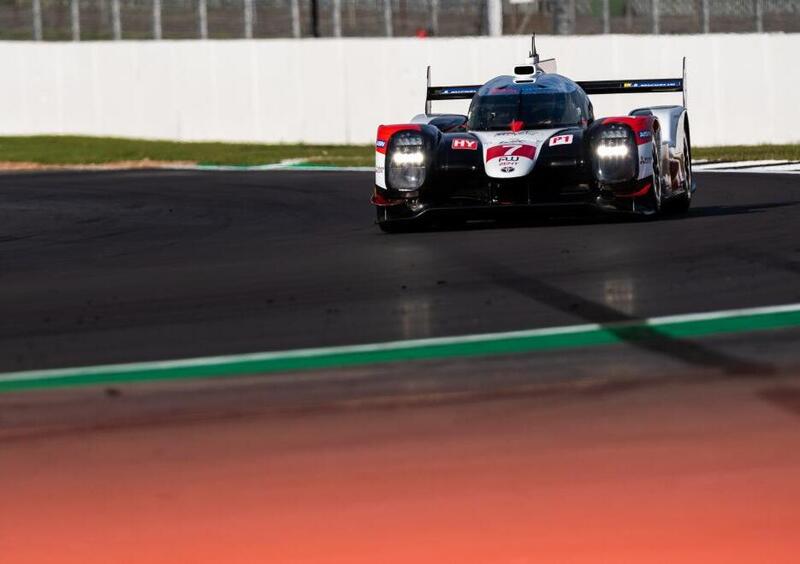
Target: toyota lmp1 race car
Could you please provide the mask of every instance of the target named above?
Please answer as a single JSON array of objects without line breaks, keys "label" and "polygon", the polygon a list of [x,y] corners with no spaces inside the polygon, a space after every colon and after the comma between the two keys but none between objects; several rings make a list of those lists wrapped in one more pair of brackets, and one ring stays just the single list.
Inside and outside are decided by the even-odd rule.
[{"label": "toyota lmp1 race car", "polygon": [[[482,85],[456,86],[431,86],[429,66],[425,112],[406,124],[381,125],[377,131],[375,185],[371,201],[377,209],[377,224],[386,232],[406,230],[424,219],[445,211],[469,219],[493,216],[502,211],[524,212],[539,207],[588,206],[607,211],[656,216],[667,208],[679,212],[688,211],[695,186],[692,179],[689,120],[685,104],[685,58],[682,78],[577,82],[555,73],[555,60],[539,60],[534,40],[528,63],[516,66],[513,75],[499,76]],[[683,105],[636,108],[626,116],[595,118],[589,95],[678,91],[683,94]],[[468,116],[430,113],[432,100],[471,100]]]}]

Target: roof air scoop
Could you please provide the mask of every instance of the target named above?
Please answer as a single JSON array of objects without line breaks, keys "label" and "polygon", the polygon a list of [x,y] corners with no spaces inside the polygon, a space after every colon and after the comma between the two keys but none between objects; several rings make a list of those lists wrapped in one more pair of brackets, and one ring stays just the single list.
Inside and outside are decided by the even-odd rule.
[{"label": "roof air scoop", "polygon": [[[535,75],[546,72],[542,65],[540,65],[540,58],[536,48],[535,37],[533,33],[531,40],[531,49],[528,55],[528,62],[515,66],[514,71],[514,83],[533,83],[537,80]],[[554,59],[549,59],[541,63],[554,63]]]},{"label": "roof air scoop", "polygon": [[536,76],[540,71],[532,64],[522,64],[514,67],[514,83],[532,83],[536,81]]}]

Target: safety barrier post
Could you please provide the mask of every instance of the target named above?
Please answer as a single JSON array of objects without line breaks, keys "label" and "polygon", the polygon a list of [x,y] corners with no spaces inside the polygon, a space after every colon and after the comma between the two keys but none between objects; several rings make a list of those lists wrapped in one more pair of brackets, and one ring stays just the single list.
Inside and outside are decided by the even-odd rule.
[{"label": "safety barrier post", "polygon": [[292,34],[294,38],[301,38],[300,14],[299,0],[291,0],[291,7],[292,29]]},{"label": "safety barrier post", "polygon": [[384,0],[383,5],[383,11],[385,30],[385,35],[388,37],[392,37],[394,34],[393,30],[393,26],[392,7],[391,0]]},{"label": "safety barrier post", "polygon": [[253,39],[254,15],[254,0],[244,0],[243,3],[244,29],[244,37],[247,39]]},{"label": "safety barrier post", "polygon": [[121,40],[122,38],[121,10],[120,4],[120,0],[112,0],[111,4],[112,16],[112,35],[114,40]]},{"label": "safety barrier post", "polygon": [[652,24],[652,34],[660,34],[660,0],[651,0]]},{"label": "safety barrier post", "polygon": [[162,40],[162,22],[161,18],[162,14],[162,0],[153,0],[152,27],[152,33],[153,39],[158,40]]},{"label": "safety barrier post", "polygon": [[34,41],[42,41],[43,37],[42,28],[42,19],[41,0],[33,0],[32,5],[32,14],[33,36]]},{"label": "safety barrier post", "polygon": [[207,3],[207,0],[198,0],[198,34],[201,39],[207,39],[208,37]]},{"label": "safety barrier post", "polygon": [[73,41],[80,41],[80,37],[81,33],[80,28],[80,11],[79,0],[70,0],[70,13],[71,33]]},{"label": "safety barrier post", "polygon": [[503,11],[502,0],[488,0],[487,5],[487,27],[488,35],[493,36],[501,36],[503,33]]}]

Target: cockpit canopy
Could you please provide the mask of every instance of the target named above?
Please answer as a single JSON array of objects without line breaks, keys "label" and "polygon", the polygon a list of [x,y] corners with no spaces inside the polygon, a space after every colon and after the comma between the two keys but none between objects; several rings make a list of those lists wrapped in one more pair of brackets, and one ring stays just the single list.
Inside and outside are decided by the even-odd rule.
[{"label": "cockpit canopy", "polygon": [[591,104],[585,94],[577,84],[559,75],[542,74],[536,77],[535,81],[528,83],[514,83],[514,77],[504,76],[496,78],[482,86],[473,98],[469,111],[467,129],[475,131],[493,131],[545,129],[585,125],[593,119]]}]

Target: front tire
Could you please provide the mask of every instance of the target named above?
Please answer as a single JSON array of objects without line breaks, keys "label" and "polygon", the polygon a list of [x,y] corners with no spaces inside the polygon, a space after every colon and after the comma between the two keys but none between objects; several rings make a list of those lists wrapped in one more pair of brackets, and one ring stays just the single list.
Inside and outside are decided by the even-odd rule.
[{"label": "front tire", "polygon": [[690,208],[692,200],[692,186],[693,180],[691,160],[691,151],[689,147],[688,141],[685,141],[683,154],[685,165],[685,191],[675,198],[670,202],[672,211],[678,214],[687,214]]},{"label": "front tire", "polygon": [[651,189],[643,196],[635,202],[637,209],[642,215],[653,218],[657,217],[662,211],[662,180],[661,176],[659,154],[655,143],[652,144],[652,165],[653,169]]}]

